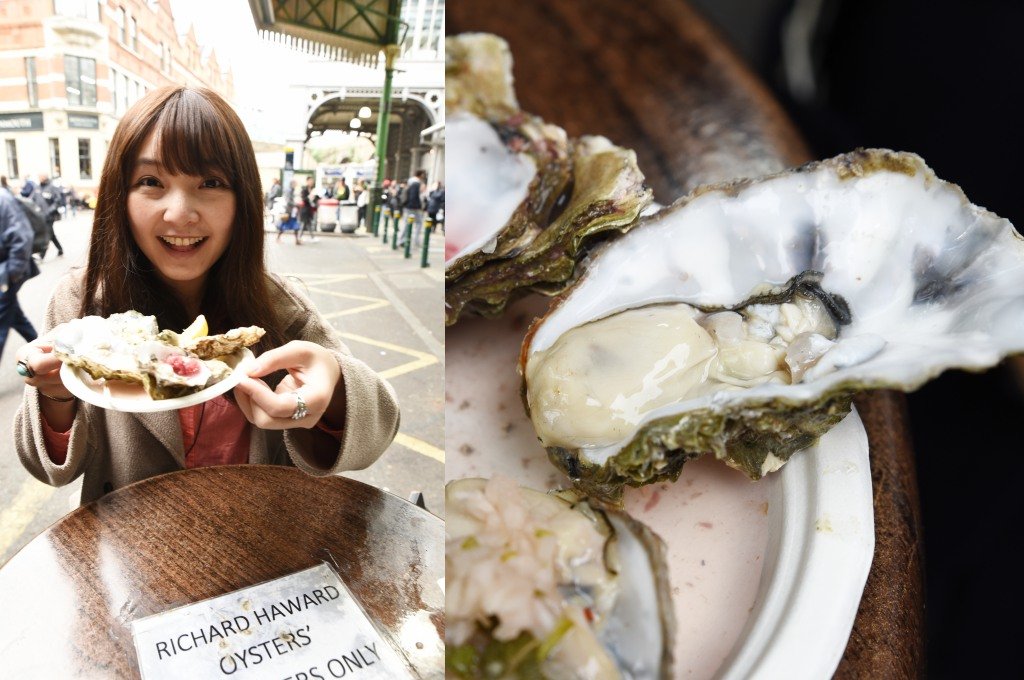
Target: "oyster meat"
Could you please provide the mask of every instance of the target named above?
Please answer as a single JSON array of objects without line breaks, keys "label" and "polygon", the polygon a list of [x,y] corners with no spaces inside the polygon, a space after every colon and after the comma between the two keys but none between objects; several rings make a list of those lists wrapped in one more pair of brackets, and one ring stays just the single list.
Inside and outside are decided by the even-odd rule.
[{"label": "oyster meat", "polygon": [[792,453],[809,446],[847,414],[855,391],[877,388],[912,390],[950,367],[981,371],[1024,347],[1024,241],[1009,222],[970,203],[958,187],[938,179],[917,155],[866,149],[764,178],[701,188],[590,256],[578,281],[529,332],[520,355],[524,400],[535,428],[553,461],[588,493],[615,497],[625,484],[639,485],[677,477],[685,460],[709,452],[755,479],[782,466]]},{"label": "oyster meat", "polygon": [[225,334],[186,338],[170,331],[159,331],[156,319],[133,310],[105,317],[88,316],[60,325],[54,334],[54,353],[64,363],[83,369],[95,380],[117,380],[142,385],[152,399],[176,398],[197,392],[225,379],[233,371],[225,362],[211,359],[217,356],[229,355],[257,342],[265,332],[257,327],[235,329]]},{"label": "oyster meat", "polygon": [[593,680],[609,678],[652,679],[671,678],[674,623],[662,541],[648,529],[623,513],[583,499],[572,492],[543,493],[519,487],[510,479],[499,477],[491,479],[460,479],[446,486],[446,669],[452,676],[466,678],[548,678],[564,680]]},{"label": "oyster meat", "polygon": [[451,198],[446,215],[446,325],[454,323],[465,310],[490,316],[501,313],[508,302],[530,290],[552,294],[564,287],[585,247],[607,233],[628,229],[651,199],[633,153],[597,136],[569,139],[564,130],[520,110],[512,87],[511,58],[506,42],[491,34],[467,34],[446,39],[447,189]]}]

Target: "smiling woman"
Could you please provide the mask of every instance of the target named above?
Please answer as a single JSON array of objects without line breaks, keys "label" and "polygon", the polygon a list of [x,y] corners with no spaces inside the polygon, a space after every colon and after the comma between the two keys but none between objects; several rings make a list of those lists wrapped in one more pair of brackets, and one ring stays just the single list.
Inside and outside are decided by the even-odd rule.
[{"label": "smiling woman", "polygon": [[[366,467],[383,452],[397,431],[398,409],[391,387],[361,361],[355,360],[305,296],[267,270],[264,261],[263,203],[254,152],[242,122],[228,104],[215,93],[202,88],[170,87],[152,91],[125,114],[113,136],[102,175],[86,269],[71,271],[58,285],[48,306],[44,338],[23,347],[17,358],[28,367],[23,402],[14,422],[18,454],[29,472],[44,482],[60,486],[83,474],[83,503],[140,479],[183,468],[232,463],[292,464],[315,476]],[[212,335],[251,325],[267,331],[252,349],[257,357],[231,395],[179,410],[147,415],[102,408],[94,403],[78,403],[63,382],[52,339],[62,332],[58,326],[82,316],[108,317],[131,309],[154,318],[160,329],[183,329],[202,313]]]},{"label": "smiling woman", "polygon": [[128,217],[134,242],[154,266],[156,275],[161,281],[181,295],[181,301],[192,317],[198,315],[206,275],[228,247],[236,210],[235,194],[230,186],[222,177],[226,174],[217,167],[204,174],[173,174],[161,160],[160,141],[155,130],[145,140],[131,179],[127,202]]}]

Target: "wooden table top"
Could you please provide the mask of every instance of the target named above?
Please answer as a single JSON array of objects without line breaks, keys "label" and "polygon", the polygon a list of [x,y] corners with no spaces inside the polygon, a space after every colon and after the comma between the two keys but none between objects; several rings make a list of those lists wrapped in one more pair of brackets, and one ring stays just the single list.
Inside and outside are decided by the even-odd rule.
[{"label": "wooden table top", "polygon": [[[518,2],[457,2],[447,5],[448,34],[472,31],[492,32],[508,40],[513,55],[516,91],[522,108],[564,128],[572,136],[598,133],[635,152],[657,202],[667,205],[699,184],[760,175],[810,160],[810,152],[776,101],[719,35],[684,0],[650,0],[640,5],[612,0],[522,0]],[[901,678],[922,675],[924,654],[922,549],[916,477],[906,422],[904,397],[899,393],[877,392],[859,396],[856,404],[867,431],[871,449],[877,543],[872,568],[846,653],[835,677]]]},{"label": "wooden table top", "polygon": [[340,477],[315,478],[289,467],[242,465],[195,469],[163,475],[126,487],[72,512],[27,545],[0,570],[0,676],[31,678],[137,678],[137,660],[129,625],[133,620],[233,591],[329,562],[384,633],[397,641],[400,624],[409,614],[426,612],[433,626],[416,645],[403,645],[404,652],[423,678],[443,676],[443,523],[438,518],[408,502],[360,482]]}]

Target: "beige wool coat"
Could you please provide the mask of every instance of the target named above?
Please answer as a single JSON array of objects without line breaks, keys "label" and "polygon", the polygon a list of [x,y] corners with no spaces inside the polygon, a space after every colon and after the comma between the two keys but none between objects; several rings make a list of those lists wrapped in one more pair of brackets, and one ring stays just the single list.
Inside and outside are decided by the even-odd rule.
[{"label": "beige wool coat", "polygon": [[[26,385],[22,403],[15,416],[13,434],[20,461],[36,479],[55,486],[63,486],[84,475],[81,502],[87,503],[110,491],[159,474],[184,469],[185,461],[181,429],[177,412],[129,413],[106,410],[80,401],[71,430],[67,459],[63,465],[55,465],[45,450],[38,390]],[[324,441],[305,428],[280,431],[262,430],[250,424],[250,464],[293,465],[312,475],[321,476],[367,467],[381,455],[398,431],[399,408],[392,387],[365,364],[352,356],[328,322],[322,318],[308,298],[285,280],[270,276],[271,295],[280,318],[285,321],[285,338],[311,341],[332,350],[339,361],[346,397],[346,411],[344,431],[333,467],[326,469],[316,466],[310,457],[312,443]],[[84,270],[76,270],[60,281],[49,303],[45,321],[46,330],[78,317],[84,288]]]}]

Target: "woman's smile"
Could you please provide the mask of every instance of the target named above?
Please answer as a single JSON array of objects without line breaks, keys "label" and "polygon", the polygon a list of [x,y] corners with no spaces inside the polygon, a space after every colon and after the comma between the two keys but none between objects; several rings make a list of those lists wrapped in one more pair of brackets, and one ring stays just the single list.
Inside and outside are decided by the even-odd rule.
[{"label": "woman's smile", "polygon": [[206,237],[189,237],[167,236],[158,237],[164,242],[165,246],[174,252],[192,252],[199,248],[199,246],[207,240]]}]

